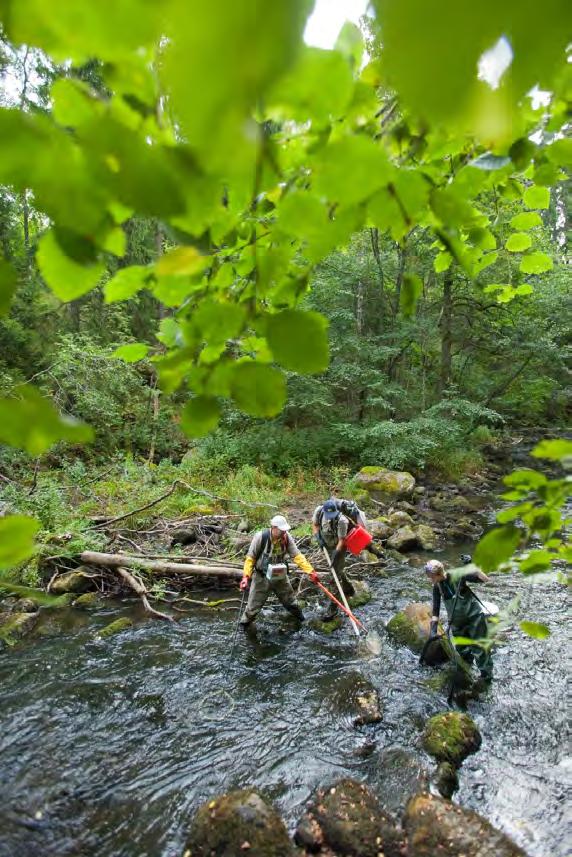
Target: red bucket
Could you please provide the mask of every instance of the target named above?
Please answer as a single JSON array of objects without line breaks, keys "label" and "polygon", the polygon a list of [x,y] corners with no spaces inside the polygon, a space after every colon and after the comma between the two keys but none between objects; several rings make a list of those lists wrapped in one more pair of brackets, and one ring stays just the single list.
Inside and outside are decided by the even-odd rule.
[{"label": "red bucket", "polygon": [[347,548],[352,554],[357,555],[368,546],[370,545],[373,539],[372,535],[366,530],[362,526],[358,525],[350,531],[345,540],[346,546]]}]

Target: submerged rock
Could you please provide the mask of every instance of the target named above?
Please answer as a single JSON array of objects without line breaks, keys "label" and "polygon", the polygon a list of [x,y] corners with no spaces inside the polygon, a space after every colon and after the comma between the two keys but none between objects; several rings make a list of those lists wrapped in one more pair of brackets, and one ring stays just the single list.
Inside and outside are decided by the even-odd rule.
[{"label": "submerged rock", "polygon": [[[429,638],[431,617],[431,606],[425,603],[413,602],[406,606],[404,610],[396,614],[388,623],[386,627],[387,632],[396,642],[407,646],[415,652],[420,654]],[[440,639],[435,639],[425,652],[425,662],[429,665],[435,665],[446,662],[448,658],[446,650]]]},{"label": "submerged rock", "polygon": [[34,627],[39,616],[38,612],[33,613],[29,612],[11,612],[13,613],[0,614],[0,643],[10,646],[15,645],[16,642],[30,632]]},{"label": "submerged rock", "polygon": [[407,857],[435,857],[440,854],[449,857],[526,857],[525,853],[503,833],[495,829],[488,821],[472,811],[463,809],[447,800],[428,794],[414,796],[408,803],[403,821],[408,840]]},{"label": "submerged rock", "polygon": [[83,592],[91,588],[91,584],[90,575],[81,567],[76,570],[64,573],[53,580],[49,591],[54,594],[61,594],[75,592]]},{"label": "submerged rock", "polygon": [[327,634],[331,634],[342,626],[345,620],[340,615],[336,615],[331,619],[325,621],[318,618],[314,618],[308,623],[311,628],[316,631]]},{"label": "submerged rock", "polygon": [[451,762],[441,762],[436,771],[434,779],[435,785],[440,793],[443,797],[450,798],[459,787],[459,782],[457,770]]},{"label": "submerged rock", "polygon": [[112,622],[97,632],[97,636],[104,638],[111,636],[124,630],[132,626],[134,621],[127,617],[122,617]]},{"label": "submerged rock", "polygon": [[283,821],[273,806],[266,802],[256,790],[246,789],[231,792],[217,797],[203,804],[198,810],[191,826],[188,839],[186,852],[195,857],[236,857],[243,854],[259,857],[294,857],[296,852],[290,839]]},{"label": "submerged rock", "polygon": [[355,477],[355,481],[359,487],[365,490],[376,499],[387,502],[411,496],[415,487],[415,479],[410,473],[406,472],[388,470],[382,467],[374,466],[366,466],[361,469]]},{"label": "submerged rock", "polygon": [[368,586],[364,581],[353,581],[355,592],[353,595],[348,598],[348,603],[352,610],[364,605],[370,601],[372,597],[371,591]]},{"label": "submerged rock", "polygon": [[479,730],[470,716],[463,713],[450,711],[433,717],[426,724],[422,740],[423,746],[427,753],[439,761],[449,762],[458,767],[467,756],[475,752],[480,748],[482,740]]},{"label": "submerged rock", "polygon": [[376,793],[383,807],[388,811],[400,816],[412,795],[426,791],[429,783],[429,777],[428,772],[417,754],[400,747],[392,747],[381,752],[377,760],[377,767],[378,773],[376,787]]},{"label": "submerged rock", "polygon": [[375,857],[382,853],[386,857],[402,857],[404,841],[403,836],[393,819],[383,811],[376,797],[363,785],[349,778],[340,780],[329,787],[318,790],[296,829],[294,840],[308,852],[339,857]]}]

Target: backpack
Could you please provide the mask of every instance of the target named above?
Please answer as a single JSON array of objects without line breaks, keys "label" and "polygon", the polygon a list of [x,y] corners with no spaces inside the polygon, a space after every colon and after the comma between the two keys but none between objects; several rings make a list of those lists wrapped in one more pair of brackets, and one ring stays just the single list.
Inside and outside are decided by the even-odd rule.
[{"label": "backpack", "polygon": [[[357,524],[365,528],[366,526],[366,521],[365,514],[360,510],[355,501],[342,499],[336,499],[335,501],[339,514],[343,514],[348,518],[349,524],[348,532],[350,532]],[[318,524],[320,528],[322,527],[323,515],[323,505],[318,514]]]},{"label": "backpack", "polygon": [[[272,552],[271,541],[271,536],[270,529],[265,529],[262,534],[262,541],[259,553],[255,560],[255,567],[259,568],[259,562],[261,567],[260,569],[265,575],[269,564]],[[288,560],[286,555],[288,544],[288,533],[284,533],[280,540],[283,553],[283,557],[286,564],[288,567]]]}]

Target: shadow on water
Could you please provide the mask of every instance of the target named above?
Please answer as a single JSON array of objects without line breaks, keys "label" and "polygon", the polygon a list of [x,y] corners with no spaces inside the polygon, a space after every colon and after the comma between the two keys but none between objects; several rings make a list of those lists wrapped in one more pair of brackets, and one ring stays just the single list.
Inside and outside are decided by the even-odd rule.
[{"label": "shadow on water", "polygon": [[[377,658],[357,648],[349,625],[327,637],[305,626],[300,629],[279,607],[265,610],[255,634],[240,633],[231,663],[229,658],[236,613],[195,612],[173,627],[161,622],[145,621],[135,606],[117,605],[91,616],[72,609],[44,615],[37,637],[1,654],[0,809],[0,857],[96,855],[100,857],[181,856],[190,819],[199,804],[215,793],[252,784],[265,790],[292,828],[315,787],[347,774],[371,786],[388,809],[399,811],[410,794],[424,784],[433,765],[420,748],[419,738],[426,718],[446,709],[445,698],[427,684],[432,672],[419,667],[416,655],[387,641],[383,624],[411,598],[428,600],[430,594],[420,571],[405,565],[370,581],[375,599],[358,613],[369,628],[380,632],[383,650]],[[516,574],[496,581],[486,595],[501,605],[520,592],[528,618],[548,623],[552,633],[546,641],[535,641],[512,629],[495,657],[495,683],[486,696],[468,706],[483,735],[483,748],[463,764],[458,802],[483,814],[536,857],[564,857],[565,796],[571,780],[564,753],[567,719],[565,704],[566,679],[562,657],[566,642],[566,595],[559,583],[544,581],[532,587]],[[346,701],[353,683],[361,676],[377,688],[384,711],[381,723],[354,729]],[[135,626],[107,640],[94,639],[95,629],[128,612]]]}]

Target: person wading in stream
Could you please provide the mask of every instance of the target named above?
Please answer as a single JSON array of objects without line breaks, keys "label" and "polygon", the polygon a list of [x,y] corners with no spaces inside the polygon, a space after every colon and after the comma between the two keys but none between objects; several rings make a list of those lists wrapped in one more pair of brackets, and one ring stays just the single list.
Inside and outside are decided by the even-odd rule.
[{"label": "person wading in stream", "polygon": [[[346,556],[346,550],[345,539],[352,525],[347,516],[343,514],[340,508],[341,501],[331,498],[315,509],[312,520],[313,532],[321,548],[326,548],[331,564],[337,575],[346,598],[352,597],[355,593],[354,587],[344,571]],[[329,601],[320,618],[324,621],[329,621],[337,615],[338,609],[334,602]]]},{"label": "person wading in stream", "polygon": [[[430,560],[425,566],[425,571],[433,585],[433,602],[430,632],[430,638],[437,636],[441,600],[443,600],[453,635],[478,640],[486,639],[488,632],[486,618],[480,601],[467,584],[471,582],[487,582],[491,579],[480,570],[463,576],[455,584],[439,560]],[[482,682],[491,682],[493,670],[491,650],[476,646],[459,645],[458,649],[459,655],[470,664],[474,660],[480,671]],[[462,561],[466,564],[464,556]]]},{"label": "person wading in stream", "polygon": [[284,607],[300,621],[304,621],[304,615],[296,600],[295,594],[287,577],[287,562],[289,556],[298,567],[315,581],[317,576],[312,566],[301,552],[289,532],[290,527],[285,517],[281,515],[275,515],[270,522],[270,528],[257,532],[252,539],[244,564],[243,575],[240,584],[241,591],[247,589],[252,579],[246,608],[240,619],[241,626],[245,628],[251,624],[264,605],[271,592],[274,592]]}]

